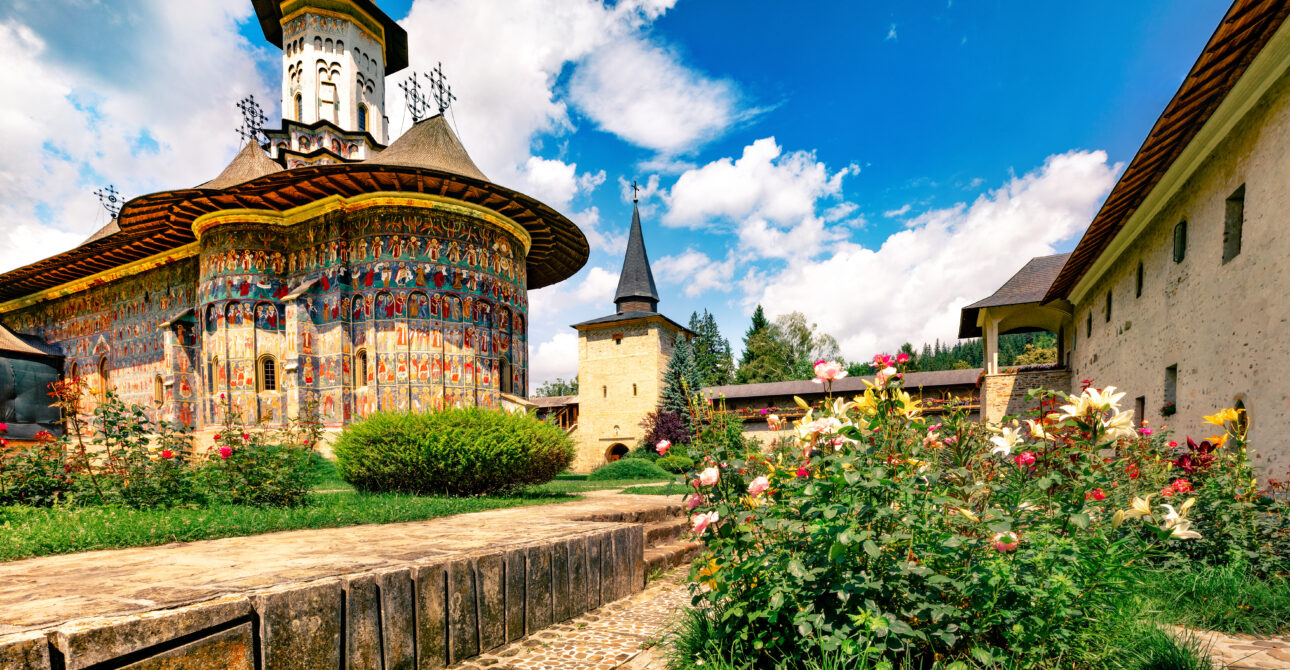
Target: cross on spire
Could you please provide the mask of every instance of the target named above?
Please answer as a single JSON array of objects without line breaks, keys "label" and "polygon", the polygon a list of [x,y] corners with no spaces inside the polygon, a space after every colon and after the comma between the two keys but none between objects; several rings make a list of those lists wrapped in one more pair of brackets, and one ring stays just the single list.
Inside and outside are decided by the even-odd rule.
[{"label": "cross on spire", "polygon": [[238,102],[236,106],[242,114],[242,124],[236,131],[244,145],[253,140],[261,144],[262,130],[268,120],[259,104],[255,100],[253,95],[249,95]]},{"label": "cross on spire", "polygon": [[417,72],[412,72],[409,77],[399,84],[399,88],[403,91],[406,105],[414,123],[418,122],[425,116],[429,106],[418,80]]},{"label": "cross on spire", "polygon": [[123,199],[113,185],[110,184],[105,187],[96,190],[95,194],[106,211],[110,214],[112,218],[116,218],[120,211]]},{"label": "cross on spire", "polygon": [[634,179],[631,186],[633,193],[633,203],[638,203],[638,195],[639,187],[636,180]]},{"label": "cross on spire", "polygon": [[429,87],[437,105],[440,114],[444,113],[457,98],[452,92],[442,71],[442,64],[440,61],[435,69],[426,74],[429,81]]}]

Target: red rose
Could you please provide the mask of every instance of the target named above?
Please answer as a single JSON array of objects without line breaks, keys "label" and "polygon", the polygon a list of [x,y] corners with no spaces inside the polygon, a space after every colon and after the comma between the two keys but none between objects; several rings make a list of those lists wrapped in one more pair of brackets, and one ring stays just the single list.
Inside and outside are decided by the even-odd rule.
[{"label": "red rose", "polygon": [[218,452],[220,455],[221,459],[228,459],[232,453],[232,449],[227,446],[219,448]]},{"label": "red rose", "polygon": [[166,449],[161,452],[161,457],[164,459],[169,459],[173,458],[174,454],[173,450]]}]

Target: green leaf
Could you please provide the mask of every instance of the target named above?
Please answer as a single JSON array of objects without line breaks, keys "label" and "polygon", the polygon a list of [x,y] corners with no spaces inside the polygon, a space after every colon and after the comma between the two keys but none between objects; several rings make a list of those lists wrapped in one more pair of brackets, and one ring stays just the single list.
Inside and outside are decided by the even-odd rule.
[{"label": "green leaf", "polygon": [[839,542],[834,542],[831,546],[829,552],[829,561],[836,562],[845,556],[845,546]]},{"label": "green leaf", "polygon": [[1070,523],[1081,529],[1087,529],[1090,523],[1090,519],[1088,515],[1084,513],[1076,513],[1070,515],[1069,518]]}]

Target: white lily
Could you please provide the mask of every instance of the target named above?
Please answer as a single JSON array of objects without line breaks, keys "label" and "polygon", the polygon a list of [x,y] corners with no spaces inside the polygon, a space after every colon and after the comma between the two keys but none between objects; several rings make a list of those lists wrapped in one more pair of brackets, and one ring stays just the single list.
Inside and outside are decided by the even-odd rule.
[{"label": "white lily", "polygon": [[1133,423],[1133,411],[1131,410],[1121,412],[1117,410],[1110,418],[1103,421],[1103,425],[1106,431],[1107,437],[1115,440],[1136,438],[1138,434],[1137,430]]},{"label": "white lily", "polygon": [[1026,422],[1029,428],[1030,434],[1033,438],[1045,440],[1053,438],[1045,429],[1042,422],[1031,419],[1027,419]]},{"label": "white lily", "polygon": [[992,454],[998,454],[1009,455],[1014,447],[1018,444],[1022,443],[1022,438],[1018,429],[1006,426],[999,429],[1000,435],[991,438],[991,442],[996,445],[991,451]]},{"label": "white lily", "polygon": [[1117,408],[1120,399],[1124,397],[1125,393],[1115,393],[1116,389],[1111,385],[1100,391],[1093,388],[1086,389],[1083,396],[1087,397],[1089,404],[1093,407],[1102,411],[1106,411]]}]

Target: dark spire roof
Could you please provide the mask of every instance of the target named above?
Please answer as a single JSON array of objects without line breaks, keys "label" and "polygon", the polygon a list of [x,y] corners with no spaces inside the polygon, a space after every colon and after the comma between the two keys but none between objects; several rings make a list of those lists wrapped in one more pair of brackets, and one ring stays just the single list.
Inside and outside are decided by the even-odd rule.
[{"label": "dark spire roof", "polygon": [[624,303],[646,303],[649,307],[648,311],[656,312],[659,297],[649,263],[642,232],[638,206],[634,203],[632,221],[623,265],[614,301],[620,312],[624,311]]}]

